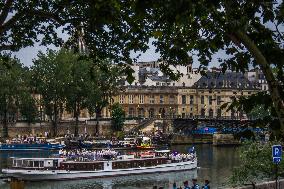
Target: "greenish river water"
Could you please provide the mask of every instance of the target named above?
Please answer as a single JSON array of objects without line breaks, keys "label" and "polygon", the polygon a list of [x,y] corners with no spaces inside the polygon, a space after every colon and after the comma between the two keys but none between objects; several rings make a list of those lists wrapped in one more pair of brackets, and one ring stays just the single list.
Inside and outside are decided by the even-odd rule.
[{"label": "greenish river water", "polygon": [[[182,183],[187,180],[190,182],[192,178],[197,178],[200,185],[202,185],[205,178],[211,181],[211,188],[224,188],[227,184],[228,177],[231,175],[233,167],[238,166],[239,160],[239,151],[237,147],[216,147],[207,144],[205,145],[195,145],[198,159],[198,170],[158,174],[137,175],[107,178],[91,179],[83,180],[61,181],[31,182],[25,183],[25,189],[151,189],[155,185],[159,187],[163,186],[166,189],[171,187],[174,182],[176,182],[178,186],[182,186]],[[2,152],[0,155],[0,168],[6,168],[9,157],[46,157],[50,154],[47,152],[16,152],[12,153]],[[172,149],[182,152],[187,152],[189,145],[181,145],[177,146],[173,146]],[[0,180],[0,189],[9,189],[9,185]]]}]

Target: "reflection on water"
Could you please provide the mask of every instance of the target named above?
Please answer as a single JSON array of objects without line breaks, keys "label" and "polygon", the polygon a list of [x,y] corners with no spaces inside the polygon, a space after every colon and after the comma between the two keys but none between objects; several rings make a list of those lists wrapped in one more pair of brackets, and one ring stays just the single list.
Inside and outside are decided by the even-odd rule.
[{"label": "reflection on water", "polygon": [[[230,176],[232,168],[238,165],[239,159],[238,148],[229,147],[214,147],[211,145],[196,145],[198,161],[198,170],[189,171],[165,173],[154,174],[138,175],[127,176],[108,178],[102,178],[83,180],[62,181],[54,182],[42,182],[26,183],[25,189],[101,189],[150,189],[155,185],[159,187],[163,186],[165,188],[171,188],[173,182],[176,182],[178,186],[182,186],[183,181],[187,180],[189,181],[193,178],[198,178],[199,184],[203,184],[204,179],[210,179],[212,188],[220,188],[225,185],[228,177]],[[0,153],[0,167],[6,167],[8,157],[46,157],[51,154],[47,152],[40,152],[42,153],[34,152],[24,153]],[[189,145],[182,145],[180,146],[173,146],[172,149],[182,152],[187,152]],[[0,181],[0,188],[7,189],[10,187],[6,184]]]}]

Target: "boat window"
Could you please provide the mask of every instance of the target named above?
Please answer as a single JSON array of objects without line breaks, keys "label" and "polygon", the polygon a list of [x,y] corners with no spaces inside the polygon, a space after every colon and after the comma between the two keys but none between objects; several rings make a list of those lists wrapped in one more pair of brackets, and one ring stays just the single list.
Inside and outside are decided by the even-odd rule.
[{"label": "boat window", "polygon": [[39,167],[39,161],[34,161],[34,167]]},{"label": "boat window", "polygon": [[33,161],[28,161],[28,167],[33,167]]},{"label": "boat window", "polygon": [[22,165],[22,160],[16,160],[16,165],[17,167],[21,167]]},{"label": "boat window", "polygon": [[23,160],[22,168],[23,167],[27,167],[28,165],[28,160]]},{"label": "boat window", "polygon": [[39,161],[39,167],[44,167],[44,162],[43,161]]}]

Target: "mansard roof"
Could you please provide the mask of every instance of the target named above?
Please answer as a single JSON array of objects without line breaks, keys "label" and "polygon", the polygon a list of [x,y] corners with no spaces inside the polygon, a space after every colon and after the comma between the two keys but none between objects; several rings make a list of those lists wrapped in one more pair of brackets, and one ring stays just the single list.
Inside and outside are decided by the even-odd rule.
[{"label": "mansard roof", "polygon": [[193,87],[203,89],[214,89],[212,88],[221,89],[249,89],[251,90],[256,89],[259,87],[251,82],[245,77],[243,73],[233,72],[224,72],[226,73],[218,72],[208,72],[204,75],[195,83]]}]

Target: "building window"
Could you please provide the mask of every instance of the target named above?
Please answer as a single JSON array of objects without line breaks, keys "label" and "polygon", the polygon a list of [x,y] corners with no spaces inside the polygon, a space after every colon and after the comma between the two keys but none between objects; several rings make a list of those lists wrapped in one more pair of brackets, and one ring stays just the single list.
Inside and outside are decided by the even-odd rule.
[{"label": "building window", "polygon": [[209,117],[213,117],[213,110],[211,109],[209,109]]},{"label": "building window", "polygon": [[135,113],[134,115],[134,108],[129,108],[129,117],[134,117]]},{"label": "building window", "polygon": [[217,96],[217,105],[221,105],[221,100],[222,102],[221,96]]},{"label": "building window", "polygon": [[120,104],[124,104],[125,96],[126,95],[119,95],[119,102]]},{"label": "building window", "polygon": [[170,95],[169,98],[169,102],[170,104],[174,104],[175,102],[175,97],[172,95]]},{"label": "building window", "polygon": [[208,99],[209,105],[212,105],[212,96],[208,96]]},{"label": "building window", "polygon": [[160,104],[163,104],[164,102],[164,96],[162,95],[160,95]]},{"label": "building window", "polygon": [[133,104],[134,102],[134,95],[130,95],[128,96],[129,100],[129,104]]},{"label": "building window", "polygon": [[205,109],[202,108],[201,111],[201,117],[205,117]]},{"label": "building window", "polygon": [[182,104],[186,104],[186,95],[182,95]]},{"label": "building window", "polygon": [[192,95],[190,95],[190,103],[191,105],[194,104],[194,96]]},{"label": "building window", "polygon": [[152,104],[156,103],[155,102],[155,100],[154,95],[150,95],[149,99],[149,103]]},{"label": "building window", "polygon": [[145,117],[145,112],[144,108],[138,108],[138,117],[142,118]]},{"label": "building window", "polygon": [[217,117],[221,117],[222,112],[221,109],[217,109]]},{"label": "building window", "polygon": [[144,95],[139,95],[139,104],[144,104]]},{"label": "building window", "polygon": [[204,104],[204,96],[201,96],[201,104]]}]

